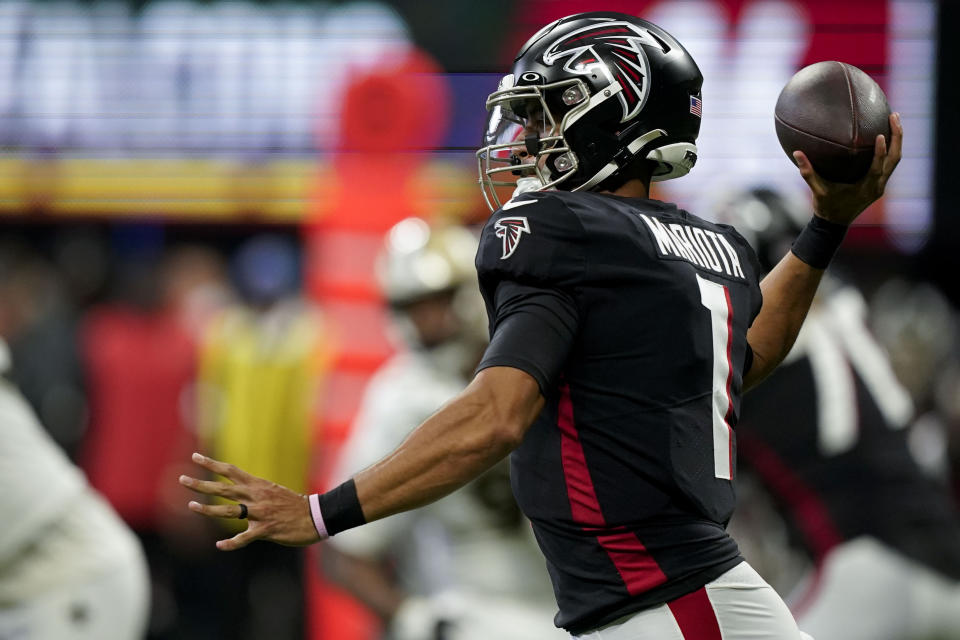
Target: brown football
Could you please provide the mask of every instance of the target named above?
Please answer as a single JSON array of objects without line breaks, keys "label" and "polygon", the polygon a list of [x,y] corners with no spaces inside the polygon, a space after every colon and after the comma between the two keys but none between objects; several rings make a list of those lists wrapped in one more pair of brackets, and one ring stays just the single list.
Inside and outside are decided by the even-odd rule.
[{"label": "brown football", "polygon": [[876,136],[883,133],[889,145],[890,130],[889,121],[890,109],[883,91],[873,79],[857,67],[837,61],[817,62],[804,68],[795,74],[780,93],[775,109],[776,132],[781,145],[792,162],[794,150],[804,151],[819,176],[834,182],[851,183],[858,181],[867,173],[873,157]]}]

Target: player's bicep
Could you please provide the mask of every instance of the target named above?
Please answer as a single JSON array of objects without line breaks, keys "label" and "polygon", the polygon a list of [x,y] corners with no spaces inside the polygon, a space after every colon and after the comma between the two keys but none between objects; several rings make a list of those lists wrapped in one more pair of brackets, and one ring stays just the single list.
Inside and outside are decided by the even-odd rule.
[{"label": "player's bicep", "polygon": [[559,289],[535,287],[511,281],[503,281],[498,285],[495,295],[495,315],[491,342],[477,370],[498,366],[506,366],[520,369],[534,378],[543,394],[556,383],[577,333],[580,322],[580,312],[574,298],[568,293]]}]

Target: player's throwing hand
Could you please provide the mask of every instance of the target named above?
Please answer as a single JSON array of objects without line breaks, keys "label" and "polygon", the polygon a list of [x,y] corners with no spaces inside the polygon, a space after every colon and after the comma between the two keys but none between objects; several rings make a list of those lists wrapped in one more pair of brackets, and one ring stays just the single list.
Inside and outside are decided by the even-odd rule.
[{"label": "player's throwing hand", "polygon": [[890,114],[891,139],[889,149],[883,136],[879,134],[875,141],[874,157],[870,169],[860,181],[850,184],[830,182],[817,174],[806,155],[801,151],[795,151],[793,155],[802,176],[810,188],[813,196],[814,210],[817,215],[831,222],[844,225],[850,225],[861,212],[883,195],[886,184],[900,160],[902,151],[903,130],[899,113]]},{"label": "player's throwing hand", "polygon": [[226,498],[239,504],[206,505],[192,500],[188,505],[191,510],[211,517],[230,518],[246,518],[249,522],[248,528],[234,537],[217,542],[217,548],[226,551],[240,549],[255,540],[264,540],[290,546],[303,546],[319,541],[320,537],[312,521],[307,497],[296,493],[285,487],[252,475],[233,465],[215,460],[195,452],[191,460],[211,472],[224,477],[227,481],[206,481],[183,475],[178,479],[181,484],[199,493]]}]

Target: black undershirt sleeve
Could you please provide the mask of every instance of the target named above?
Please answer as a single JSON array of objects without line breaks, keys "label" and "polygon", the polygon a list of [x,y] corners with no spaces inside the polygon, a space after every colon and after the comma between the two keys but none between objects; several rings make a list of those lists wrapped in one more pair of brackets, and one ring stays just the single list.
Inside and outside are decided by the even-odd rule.
[{"label": "black undershirt sleeve", "polygon": [[523,370],[535,379],[544,395],[556,384],[575,338],[580,321],[580,312],[574,298],[566,292],[557,289],[530,286],[507,280],[498,283],[494,302],[495,316],[491,341],[477,370],[495,366],[507,366]]}]

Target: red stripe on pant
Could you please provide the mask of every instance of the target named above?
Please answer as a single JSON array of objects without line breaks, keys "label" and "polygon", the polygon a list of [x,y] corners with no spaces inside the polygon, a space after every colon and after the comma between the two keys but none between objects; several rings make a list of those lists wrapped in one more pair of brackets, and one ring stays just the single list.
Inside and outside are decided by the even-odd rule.
[{"label": "red stripe on pant", "polygon": [[561,456],[567,491],[574,520],[586,529],[608,529],[597,536],[597,541],[606,552],[620,576],[629,594],[637,595],[665,582],[667,578],[656,562],[636,535],[627,531],[609,531],[601,510],[574,419],[572,403],[568,385],[562,385],[558,410],[558,426],[561,432]]},{"label": "red stripe on pant", "polygon": [[722,640],[719,624],[705,587],[698,590],[669,602],[668,606],[678,625],[685,640]]}]

